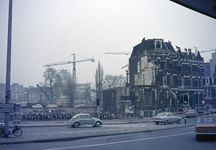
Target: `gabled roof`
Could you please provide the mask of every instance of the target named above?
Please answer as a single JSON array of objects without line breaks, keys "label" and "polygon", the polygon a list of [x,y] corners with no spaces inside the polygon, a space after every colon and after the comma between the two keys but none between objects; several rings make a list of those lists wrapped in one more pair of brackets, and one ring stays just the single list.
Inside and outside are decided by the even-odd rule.
[{"label": "gabled roof", "polygon": [[203,62],[203,57],[201,57],[199,50],[195,57],[197,58],[195,59],[202,60]]}]

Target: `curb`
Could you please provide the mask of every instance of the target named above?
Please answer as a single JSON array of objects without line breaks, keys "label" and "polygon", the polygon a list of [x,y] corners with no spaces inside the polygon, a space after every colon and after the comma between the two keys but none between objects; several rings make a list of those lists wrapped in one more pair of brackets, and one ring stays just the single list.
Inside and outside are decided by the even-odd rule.
[{"label": "curb", "polygon": [[[64,126],[68,126],[68,124],[60,124],[56,125],[17,125],[22,128],[29,127],[55,127]],[[133,122],[134,121],[128,122],[118,122],[114,123],[116,122],[110,123],[103,123],[103,125],[109,125],[124,124],[130,124],[143,123],[147,123],[152,121],[150,120],[145,120],[147,121]]]}]

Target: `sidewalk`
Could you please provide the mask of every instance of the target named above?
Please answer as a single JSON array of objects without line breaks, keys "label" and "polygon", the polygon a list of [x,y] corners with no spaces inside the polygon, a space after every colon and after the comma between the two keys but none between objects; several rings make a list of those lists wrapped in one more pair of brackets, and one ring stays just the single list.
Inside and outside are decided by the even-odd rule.
[{"label": "sidewalk", "polygon": [[162,130],[166,130],[175,128],[179,128],[196,125],[194,119],[188,119],[186,126],[184,123],[184,118],[180,124],[173,123],[175,124],[163,125],[164,124],[155,125],[152,121],[151,123],[151,118],[143,118],[145,119],[133,120],[128,120],[124,119],[124,120],[119,119],[109,120],[103,120],[103,125],[99,128],[88,127],[72,128],[67,125],[68,120],[45,121],[22,121],[19,125],[23,131],[23,135],[20,137],[10,136],[7,138],[0,138],[0,145],[5,144],[31,143],[36,142],[44,142],[65,141],[69,141],[87,138],[105,136],[136,133],[147,132]]}]

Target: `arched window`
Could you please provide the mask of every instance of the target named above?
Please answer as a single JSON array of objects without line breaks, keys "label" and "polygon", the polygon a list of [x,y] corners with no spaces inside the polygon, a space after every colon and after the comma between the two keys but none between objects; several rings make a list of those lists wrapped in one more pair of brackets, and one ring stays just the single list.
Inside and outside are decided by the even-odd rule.
[{"label": "arched window", "polygon": [[160,41],[156,41],[156,48],[161,48],[161,42]]}]

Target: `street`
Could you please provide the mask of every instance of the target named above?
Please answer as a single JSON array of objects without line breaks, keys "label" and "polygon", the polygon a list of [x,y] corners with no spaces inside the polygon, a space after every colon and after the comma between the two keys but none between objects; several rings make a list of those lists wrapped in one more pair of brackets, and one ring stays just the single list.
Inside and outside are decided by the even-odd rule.
[{"label": "street", "polygon": [[[29,149],[36,150],[54,149],[52,150],[87,149],[103,149],[107,150],[112,149],[135,149],[133,150],[140,149],[175,149],[179,150],[186,149],[216,149],[216,140],[206,140],[197,142],[195,136],[194,130],[195,126],[196,118],[187,118],[187,125],[185,125],[183,120],[180,124],[175,123],[166,125],[162,124],[157,125],[150,121],[145,123],[124,124],[120,124],[102,125],[99,129],[91,126],[82,126],[79,128],[71,128],[70,126],[36,127],[22,127],[23,135],[20,137],[1,138],[0,144],[0,148],[3,150],[11,149],[18,150]],[[15,143],[8,144],[14,139]]]},{"label": "street", "polygon": [[119,135],[111,136],[98,137],[72,141],[68,141],[39,143],[15,144],[4,145],[0,145],[1,149],[4,150],[8,149],[13,150],[11,149],[18,150],[28,149],[35,150],[66,150],[75,149],[84,150],[86,149],[91,150],[96,149],[111,150],[109,149],[116,150],[122,149],[127,150],[132,150],[130,149],[139,150],[147,149],[149,150],[166,149],[185,150],[189,149],[204,150],[202,149],[216,150],[216,140],[206,140],[199,142],[196,141],[193,125],[192,127],[178,128],[178,130],[174,129],[165,130],[149,132],[142,133],[128,134]]}]

